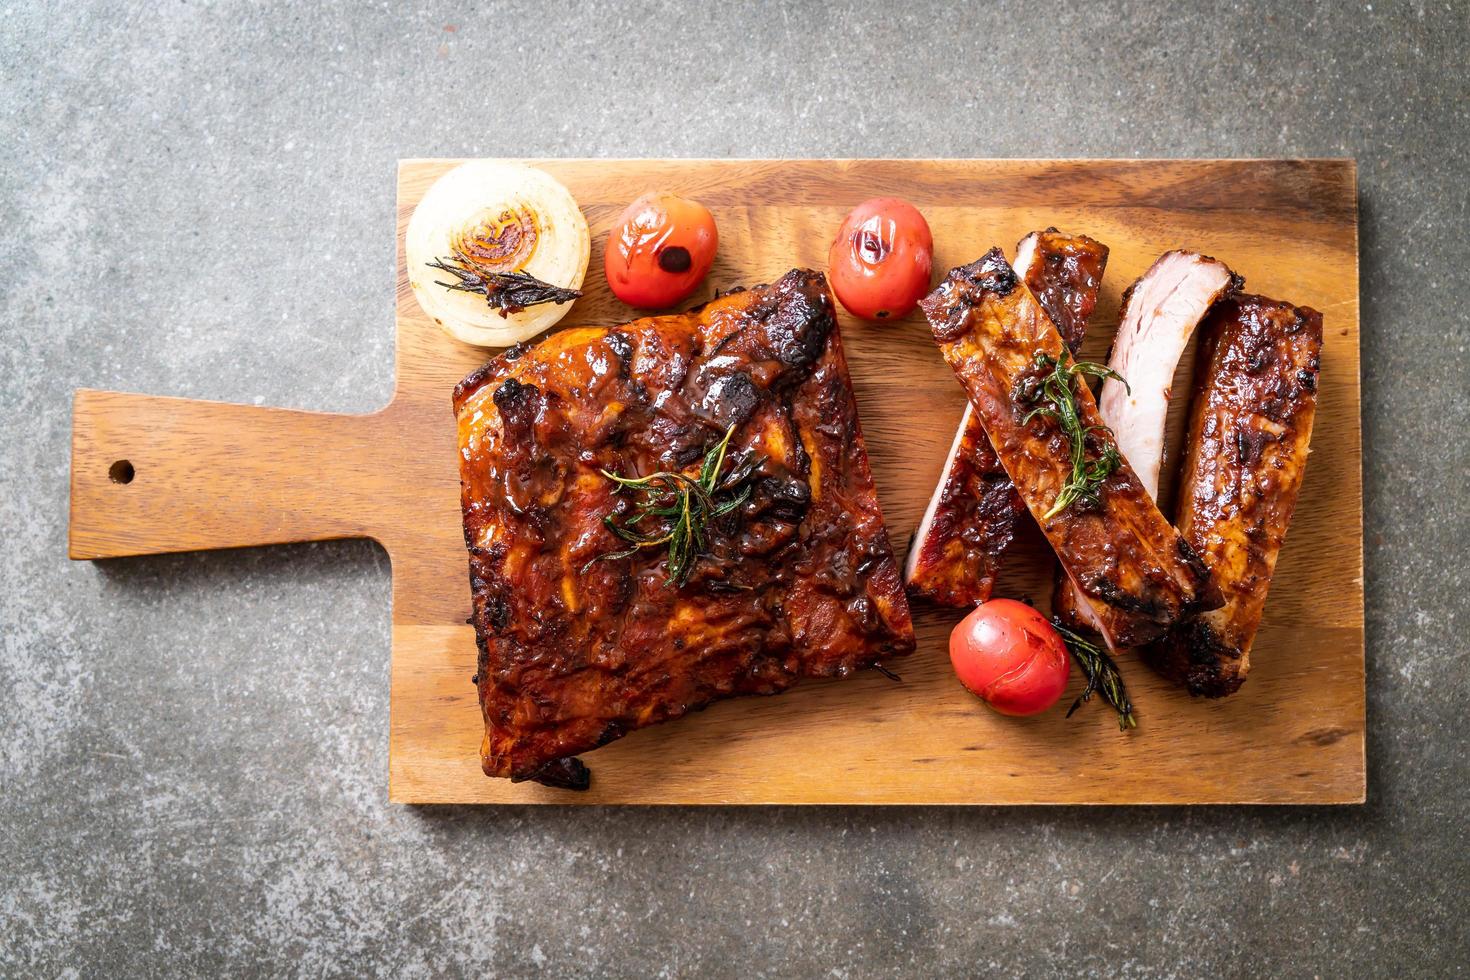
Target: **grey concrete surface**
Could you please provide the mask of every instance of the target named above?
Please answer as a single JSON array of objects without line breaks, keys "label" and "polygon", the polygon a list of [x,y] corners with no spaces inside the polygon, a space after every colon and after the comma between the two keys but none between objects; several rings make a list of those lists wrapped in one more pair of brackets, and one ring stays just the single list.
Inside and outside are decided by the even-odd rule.
[{"label": "grey concrete surface", "polygon": [[[1466,972],[1470,753],[1466,753],[1467,309],[1470,118],[1466,3],[1244,4],[729,5],[165,3],[7,4],[0,21],[0,791],[0,974],[11,976],[249,975],[862,976],[932,975],[1249,976],[1457,975]],[[366,542],[77,565],[65,560],[70,391],[81,385],[338,411],[373,409],[390,394],[394,164],[397,157],[470,155],[1357,156],[1361,169],[1371,801],[1346,809],[414,809],[385,803],[389,568]]]}]

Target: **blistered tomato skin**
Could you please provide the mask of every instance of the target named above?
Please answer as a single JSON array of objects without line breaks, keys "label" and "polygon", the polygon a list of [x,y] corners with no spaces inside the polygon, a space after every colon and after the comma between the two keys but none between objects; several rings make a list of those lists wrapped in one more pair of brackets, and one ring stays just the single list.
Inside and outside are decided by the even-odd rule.
[{"label": "blistered tomato skin", "polygon": [[850,313],[865,319],[879,321],[900,318],[908,314],[928,291],[932,272],[933,243],[930,228],[920,212],[910,204],[898,198],[876,198],[859,205],[846,217],[829,251],[829,277],[839,300]]},{"label": "blistered tomato skin", "polygon": [[962,684],[1000,713],[1013,716],[1032,716],[1053,706],[1065,690],[1070,674],[1070,659],[1062,638],[1040,613],[1025,604],[1009,599],[994,599],[979,606],[955,627],[949,642],[951,661]]},{"label": "blistered tomato skin", "polygon": [[610,232],[605,253],[605,275],[615,295],[624,302],[637,308],[658,309],[672,306],[693,294],[710,270],[718,247],[718,233],[712,214],[696,202],[667,193],[653,192],[636,199],[626,210]]}]

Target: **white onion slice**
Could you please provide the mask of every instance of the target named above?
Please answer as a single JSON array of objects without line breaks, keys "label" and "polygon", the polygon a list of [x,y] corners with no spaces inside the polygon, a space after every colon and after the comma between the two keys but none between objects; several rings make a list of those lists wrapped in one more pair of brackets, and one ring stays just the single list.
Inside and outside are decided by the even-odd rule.
[{"label": "white onion slice", "polygon": [[422,310],[453,338],[481,347],[508,347],[551,328],[570,310],[572,303],[542,303],[506,315],[488,304],[483,294],[446,288],[442,283],[455,281],[454,275],[429,266],[429,262],[452,261],[457,250],[473,255],[477,269],[495,273],[523,272],[559,288],[580,289],[590,257],[590,233],[585,219],[570,191],[547,173],[528,167],[486,160],[466,162],[440,177],[419,202],[405,234],[405,256],[408,278]]}]

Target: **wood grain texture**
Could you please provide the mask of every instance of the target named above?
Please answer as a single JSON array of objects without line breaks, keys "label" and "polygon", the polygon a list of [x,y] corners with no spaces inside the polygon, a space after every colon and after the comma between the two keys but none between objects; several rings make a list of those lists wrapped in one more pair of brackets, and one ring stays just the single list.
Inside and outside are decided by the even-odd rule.
[{"label": "wood grain texture", "polygon": [[[450,388],[487,356],[446,337],[422,315],[406,282],[401,239],[412,209],[433,180],[457,162],[424,160],[399,165],[398,384],[393,404],[371,416],[338,416],[79,391],[74,432],[71,554],[84,558],[356,536],[382,541],[394,564],[389,798],[403,802],[693,803],[1325,803],[1362,801],[1365,789],[1356,178],[1352,161],[531,161],[566,182],[583,207],[595,238],[587,293],[562,324],[612,324],[631,318],[600,277],[602,239],[624,205],[644,190],[666,188],[701,199],[718,218],[722,248],[704,290],[773,280],[793,266],[823,267],[832,232],[851,205],[882,193],[904,196],[923,209],[935,234],[937,274],[1046,225],[1094,236],[1113,250],[1084,357],[1102,358],[1114,332],[1121,291],[1168,248],[1189,247],[1218,256],[1247,278],[1247,289],[1321,309],[1327,329],[1318,418],[1303,494],[1272,587],[1249,681],[1237,696],[1217,703],[1192,700],[1131,658],[1122,664],[1138,707],[1140,729],[1122,736],[1104,705],[1023,720],[999,718],[959,688],[948,667],[945,642],[958,613],[917,604],[918,653],[899,664],[902,684],[872,675],[802,686],[778,697],[738,700],[638,733],[587,755],[594,787],[582,795],[482,777],[476,757],[482,726],[471,680],[475,655],[460,518]],[[842,327],[880,496],[896,549],[902,553],[937,477],[964,397],[919,317],[874,327],[843,316]],[[1015,544],[996,594],[1047,599],[1051,573],[1050,552],[1033,531]],[[1182,445],[1184,399],[1171,410],[1169,447]],[[135,465],[133,483],[113,484],[108,469],[121,458]],[[1162,497],[1168,509],[1176,460],[1166,459]],[[1175,390],[1186,391],[1192,356],[1181,365]]]}]

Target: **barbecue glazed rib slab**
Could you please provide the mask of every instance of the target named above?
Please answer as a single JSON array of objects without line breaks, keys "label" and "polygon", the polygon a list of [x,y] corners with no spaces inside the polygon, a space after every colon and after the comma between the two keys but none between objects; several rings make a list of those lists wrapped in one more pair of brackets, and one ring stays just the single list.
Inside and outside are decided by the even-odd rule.
[{"label": "barbecue glazed rib slab", "polygon": [[[961,382],[1001,462],[1069,575],[1080,585],[1088,599],[1119,614],[1120,641],[1131,645],[1157,638],[1175,622],[1193,612],[1219,606],[1222,598],[1211,582],[1206,566],[1160,513],[1125,460],[1098,488],[1096,507],[1075,504],[1044,520],[1072,472],[1067,437],[1057,422],[1041,416],[1022,424],[1028,408],[1017,401],[1019,391],[1037,386],[1046,368],[1037,367],[1037,353],[1056,359],[1064,353],[1063,340],[1025,283],[1019,280],[996,247],[975,263],[952,270],[943,284],[921,302],[941,351]],[[1100,454],[1112,443],[1089,389],[1079,381],[1074,385],[1080,421],[1094,428],[1092,452]]]},{"label": "barbecue glazed rib slab", "polygon": [[[1164,253],[1125,292],[1108,367],[1128,382],[1105,378],[1098,399],[1099,413],[1151,499],[1157,500],[1168,410],[1176,367],[1197,327],[1217,301],[1241,288],[1243,280],[1219,260],[1190,251],[1176,250]],[[1116,651],[1115,629],[1110,612],[1092,608],[1066,576],[1058,573],[1052,611],[1074,627],[1094,629]]]},{"label": "barbecue glazed rib slab", "polygon": [[[464,519],[479,656],[476,681],[486,726],[481,762],[486,775],[566,783],[586,774],[570,756],[732,695],[779,693],[805,677],[840,676],[914,648],[912,623],[875,494],[830,294],[820,273],[793,271],[774,284],[723,296],[688,314],[643,319],[612,329],[572,329],[498,355],[455,389]],[[664,547],[645,548],[627,559],[598,560],[627,546],[603,524],[606,514],[628,516],[634,502],[600,471],[639,477],[662,471],[697,472],[706,452],[734,425],[726,458],[753,461],[748,501],[711,525],[705,552],[682,587],[668,586]]]},{"label": "barbecue glazed rib slab", "polygon": [[1304,475],[1315,412],[1323,334],[1322,317],[1316,310],[1245,294],[1218,304],[1203,326],[1178,513],[1180,531],[1211,568],[1227,602],[1224,606],[1177,625],[1168,637],[1147,649],[1148,658],[1163,674],[1185,685],[1193,694],[1218,697],[1234,693],[1246,679],[1252,640],[1261,620],[1271,577],[1293,513]]},{"label": "barbecue glazed rib slab", "polygon": [[[1012,539],[1017,518],[1026,510],[967,401],[950,453],[909,550],[904,577],[911,595],[922,596],[940,604],[961,607],[980,604],[990,597],[1001,564],[1002,554]],[[1086,236],[1070,236],[1051,228],[1028,235],[1017,245],[1015,271],[1023,278],[1074,354],[1084,338],[1087,322],[1095,308],[1108,255],[1107,247]]]}]

